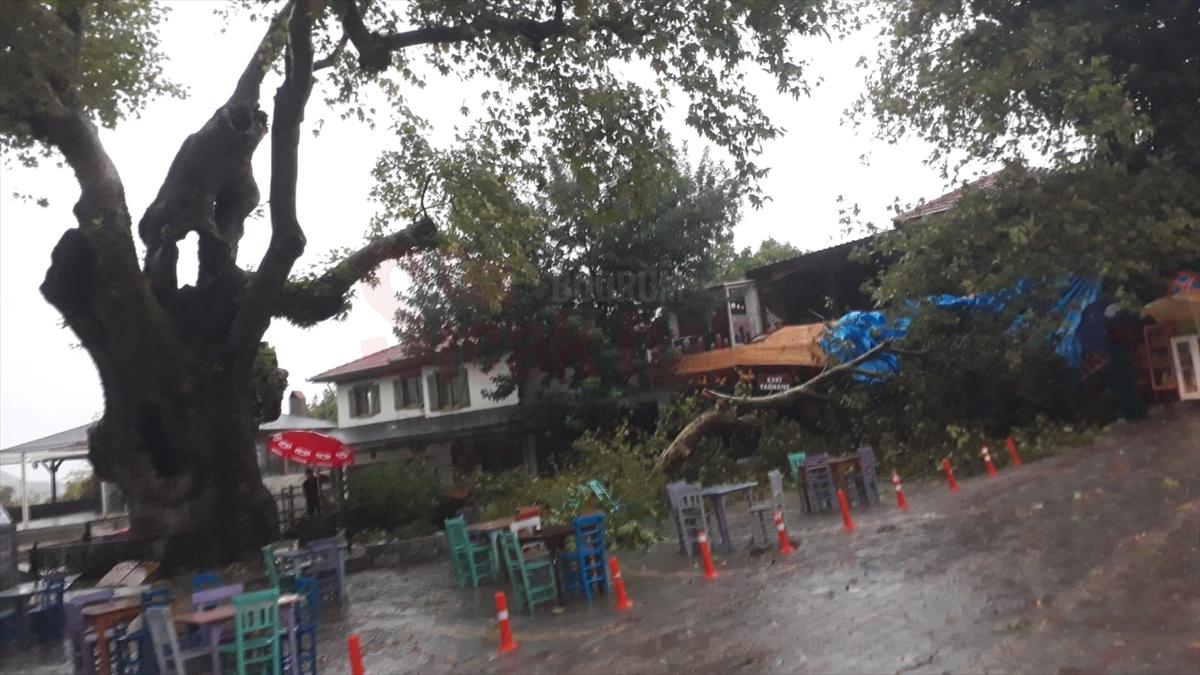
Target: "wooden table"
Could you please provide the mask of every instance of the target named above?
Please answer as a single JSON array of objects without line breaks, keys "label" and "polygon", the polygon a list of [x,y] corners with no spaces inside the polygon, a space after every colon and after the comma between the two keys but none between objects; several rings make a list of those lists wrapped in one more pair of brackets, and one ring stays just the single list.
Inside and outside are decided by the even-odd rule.
[{"label": "wooden table", "polygon": [[535,530],[528,530],[518,533],[518,540],[521,545],[540,542],[544,543],[550,554],[552,565],[555,569],[556,595],[560,606],[565,604],[565,595],[563,581],[559,568],[560,553],[565,548],[566,540],[574,534],[574,527],[570,525],[551,525]]},{"label": "wooden table", "polygon": [[510,529],[516,519],[512,517],[504,517],[465,526],[468,534],[479,534],[488,536],[491,552],[491,562],[494,570],[498,575],[500,571],[500,560],[498,544],[498,536],[500,532]]},{"label": "wooden table", "polygon": [[[207,633],[211,660],[211,671],[214,675],[222,672],[220,664],[220,641],[222,629],[226,623],[234,620],[235,610],[232,604],[226,604],[212,609],[175,614],[171,617],[175,623],[188,625]],[[288,647],[291,664],[298,663],[298,644],[295,606],[302,598],[296,594],[282,594],[279,599],[281,619],[288,634]]]},{"label": "wooden table", "polygon": [[91,627],[97,637],[96,646],[99,665],[99,675],[109,675],[111,671],[111,660],[108,641],[105,636],[114,624],[127,623],[141,614],[142,609],[140,599],[128,599],[103,603],[99,603],[86,606],[81,610],[82,617]]},{"label": "wooden table", "polygon": [[[849,495],[851,494],[848,485],[847,474],[856,469],[861,470],[858,455],[847,455],[845,456],[829,458],[828,465],[832,474],[835,488],[841,488]],[[813,505],[809,502],[806,476],[804,466],[799,466],[797,474],[802,502],[806,512],[813,513]]]},{"label": "wooden table", "polygon": [[702,488],[701,495],[708,499],[713,504],[718,522],[718,528],[722,538],[722,543],[728,552],[733,552],[733,546],[727,522],[727,514],[725,498],[729,495],[744,491],[748,507],[752,502],[750,491],[758,485],[757,480],[738,483],[722,484]]}]

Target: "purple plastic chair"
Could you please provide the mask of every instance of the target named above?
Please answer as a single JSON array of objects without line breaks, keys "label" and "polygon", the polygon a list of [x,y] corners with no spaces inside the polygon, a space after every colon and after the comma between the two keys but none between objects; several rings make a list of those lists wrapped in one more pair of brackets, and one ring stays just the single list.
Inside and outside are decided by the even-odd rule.
[{"label": "purple plastic chair", "polygon": [[191,596],[192,611],[201,611],[211,609],[231,602],[232,598],[244,592],[244,584],[238,583],[195,592]]},{"label": "purple plastic chair", "polygon": [[64,632],[67,638],[71,654],[73,673],[90,675],[95,673],[96,658],[94,649],[97,637],[89,630],[82,617],[82,609],[89,605],[110,601],[113,596],[113,589],[97,589],[92,591],[78,594],[64,603]]},{"label": "purple plastic chair", "polygon": [[343,599],[344,567],[344,559],[340,545],[336,539],[324,539],[311,542],[306,548],[310,552],[309,561],[309,566],[305,573],[310,577],[317,580],[321,597],[332,598],[340,603]]}]

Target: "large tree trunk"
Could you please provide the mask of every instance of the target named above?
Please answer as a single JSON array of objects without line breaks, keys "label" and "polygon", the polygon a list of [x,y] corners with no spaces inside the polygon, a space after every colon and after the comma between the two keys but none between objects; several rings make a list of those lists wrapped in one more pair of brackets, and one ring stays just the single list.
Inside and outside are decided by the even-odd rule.
[{"label": "large tree trunk", "polygon": [[192,391],[184,391],[185,386],[145,382],[145,389],[131,377],[120,384],[138,389],[113,396],[112,387],[107,388],[106,414],[91,432],[89,457],[99,477],[117,484],[128,502],[134,538],[162,539],[155,551],[169,568],[184,563],[201,565],[229,562],[278,537],[275,501],[262,483],[254,448],[254,425],[249,415],[249,386],[224,376],[194,373],[185,377]]},{"label": "large tree trunk", "polygon": [[[156,552],[168,566],[231,562],[278,536],[275,500],[263,486],[253,445],[258,423],[276,418],[287,377],[261,339],[275,315],[309,326],[344,311],[352,285],[384,260],[436,245],[436,229],[427,217],[398,232],[377,238],[318,277],[288,281],[306,242],[295,206],[301,126],[313,79],[312,20],[323,4],[314,0],[292,0],[279,11],[237,82],[232,95],[201,128],[183,142],[156,197],[139,222],[138,233],[147,250],[139,266],[122,180],[73,91],[53,89],[46,109],[28,121],[35,137],[62,152],[81,189],[74,211],[77,227],[65,232],[55,248],[41,291],[94,360],[105,395],[105,414],[91,432],[89,457],[98,476],[120,487],[130,506],[132,537],[162,542]],[[237,265],[238,244],[247,218],[261,198],[251,167],[252,155],[268,131],[268,117],[259,107],[261,81],[282,50],[285,79],[276,92],[271,128],[270,245],[253,273]],[[176,274],[177,242],[191,232],[199,234],[199,274],[194,285],[180,286]]]}]

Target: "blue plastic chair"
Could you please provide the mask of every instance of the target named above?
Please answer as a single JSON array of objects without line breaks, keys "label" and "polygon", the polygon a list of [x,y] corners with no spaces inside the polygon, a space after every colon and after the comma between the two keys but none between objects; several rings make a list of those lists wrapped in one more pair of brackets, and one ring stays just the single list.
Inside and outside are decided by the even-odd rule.
[{"label": "blue plastic chair", "polygon": [[[125,633],[117,637],[115,654],[117,662],[117,672],[126,675],[159,675],[158,666],[150,633],[144,621],[138,630]],[[143,610],[153,607],[171,607],[172,599],[169,587],[159,587],[141,593],[141,603]]]},{"label": "blue plastic chair", "polygon": [[60,576],[44,580],[44,586],[35,593],[32,598],[32,608],[29,612],[29,618],[34,630],[34,634],[39,642],[50,642],[61,640],[64,634],[65,620],[63,601],[65,590],[65,580]]},{"label": "blue plastic chair", "polygon": [[[297,575],[295,579],[295,591],[302,599],[295,609],[297,627],[298,669],[293,669],[290,662],[285,664],[285,670],[291,674],[314,675],[318,672],[317,663],[317,634],[320,612],[321,587],[317,579]],[[281,634],[281,640],[287,637]]]},{"label": "blue plastic chair", "polygon": [[573,592],[581,592],[591,605],[594,587],[600,586],[607,591],[609,587],[605,542],[604,514],[577,517],[573,522],[575,533],[575,549],[562,554],[564,592],[568,595]]},{"label": "blue plastic chair", "polygon": [[221,586],[221,580],[218,574],[213,572],[206,572],[191,575],[191,591],[194,593],[200,591],[207,590]]}]

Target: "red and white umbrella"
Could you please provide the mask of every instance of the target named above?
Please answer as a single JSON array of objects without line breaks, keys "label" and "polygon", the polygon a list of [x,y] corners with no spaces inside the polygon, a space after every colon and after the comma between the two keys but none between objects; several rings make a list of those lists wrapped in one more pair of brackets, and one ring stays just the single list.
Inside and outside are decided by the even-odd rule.
[{"label": "red and white umbrella", "polygon": [[310,466],[326,468],[340,468],[354,464],[354,449],[334,437],[311,431],[288,431],[271,435],[268,446],[270,452],[289,461]]}]

